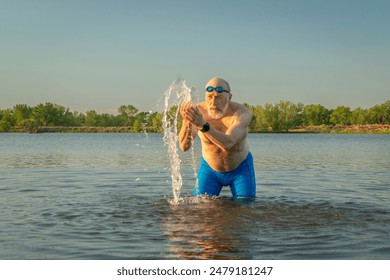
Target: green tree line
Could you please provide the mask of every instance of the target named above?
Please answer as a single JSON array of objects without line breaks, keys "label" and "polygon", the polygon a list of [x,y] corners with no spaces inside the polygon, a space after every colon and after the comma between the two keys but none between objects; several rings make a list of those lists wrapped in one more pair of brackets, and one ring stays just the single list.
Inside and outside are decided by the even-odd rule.
[{"label": "green tree line", "polygon": [[253,113],[253,117],[250,126],[250,131],[254,132],[269,131],[277,132],[282,131],[288,132],[291,129],[303,126],[314,126],[331,125],[340,126],[355,125],[378,124],[390,124],[390,99],[382,104],[376,105],[368,109],[364,109],[360,107],[352,109],[346,106],[339,106],[334,109],[328,109],[319,104],[305,105],[301,103],[296,104],[290,101],[281,101],[275,104],[269,104],[253,106],[245,104]]},{"label": "green tree line", "polygon": [[[145,112],[139,111],[134,105],[123,105],[119,107],[117,115],[103,113],[99,114],[94,110],[90,110],[85,113],[74,111],[57,104],[49,103],[42,103],[32,107],[25,104],[19,104],[7,109],[0,109],[0,132],[5,132],[10,131],[15,127],[19,127],[27,131],[40,127],[60,126],[65,127],[80,127],[84,126],[99,127],[129,127],[132,132],[161,132],[163,112]],[[247,104],[243,104],[252,111],[253,117],[250,126],[250,132],[261,132],[265,131],[276,132],[285,131],[302,126],[341,125],[389,124],[390,124],[390,100],[385,102],[367,109],[359,108],[352,109],[345,106],[339,106],[334,109],[328,109],[319,104],[305,105],[301,103],[294,103],[290,101],[283,101],[273,104],[258,105],[254,106]],[[177,106],[169,109],[171,117],[175,114]]]}]

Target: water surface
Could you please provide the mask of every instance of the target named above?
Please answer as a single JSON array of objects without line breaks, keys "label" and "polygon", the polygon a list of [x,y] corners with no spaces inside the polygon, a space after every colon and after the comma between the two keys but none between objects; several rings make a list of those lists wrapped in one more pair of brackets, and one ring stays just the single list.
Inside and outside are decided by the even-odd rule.
[{"label": "water surface", "polygon": [[[183,182],[181,196],[183,200],[177,205],[172,204],[172,194],[169,159],[160,134],[2,134],[0,140],[0,259],[390,259],[390,253],[390,171],[390,138],[386,135],[249,134],[249,143],[254,157],[257,182],[257,196],[254,200],[232,199],[228,187],[224,188],[220,198],[195,198],[191,196],[195,182],[191,155],[181,153]],[[198,142],[194,150],[199,163],[200,150]]]}]

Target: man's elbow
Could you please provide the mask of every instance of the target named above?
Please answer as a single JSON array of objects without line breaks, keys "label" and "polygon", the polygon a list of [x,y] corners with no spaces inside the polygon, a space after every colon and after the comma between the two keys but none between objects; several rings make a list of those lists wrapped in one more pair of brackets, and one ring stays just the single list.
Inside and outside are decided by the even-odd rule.
[{"label": "man's elbow", "polygon": [[229,151],[233,149],[235,147],[236,143],[230,142],[228,143],[226,143],[223,148],[225,151]]},{"label": "man's elbow", "polygon": [[235,147],[237,143],[236,141],[232,140],[227,140],[229,141],[225,141],[220,147],[221,148],[225,151],[229,151]]},{"label": "man's elbow", "polygon": [[180,149],[184,152],[188,151],[190,149],[190,145],[189,145],[185,143],[180,143]]},{"label": "man's elbow", "polygon": [[241,136],[236,137],[232,136],[224,143],[224,144],[222,148],[226,151],[229,151],[233,149],[236,145],[242,141],[243,137]]}]

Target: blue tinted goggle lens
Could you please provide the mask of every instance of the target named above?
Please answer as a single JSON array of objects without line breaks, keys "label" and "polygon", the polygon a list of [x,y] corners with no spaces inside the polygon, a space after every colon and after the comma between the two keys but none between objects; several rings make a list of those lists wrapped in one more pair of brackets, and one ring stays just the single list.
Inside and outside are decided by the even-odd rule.
[{"label": "blue tinted goggle lens", "polygon": [[227,92],[229,92],[225,90],[220,86],[218,86],[214,88],[215,87],[209,86],[206,88],[207,93],[208,92],[212,92],[215,88],[215,90],[217,93]]}]

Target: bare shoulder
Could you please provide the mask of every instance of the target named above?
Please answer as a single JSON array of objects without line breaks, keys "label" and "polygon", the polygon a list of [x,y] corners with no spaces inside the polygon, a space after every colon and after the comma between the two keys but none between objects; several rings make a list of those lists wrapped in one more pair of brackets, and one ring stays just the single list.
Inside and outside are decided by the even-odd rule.
[{"label": "bare shoulder", "polygon": [[234,111],[234,114],[238,117],[252,117],[252,113],[248,108],[241,104],[236,102],[231,102],[232,107]]},{"label": "bare shoulder", "polygon": [[198,103],[196,106],[201,113],[203,114],[207,114],[206,111],[207,113],[207,109],[206,102],[200,102],[202,103]]},{"label": "bare shoulder", "polygon": [[200,109],[206,109],[206,102],[204,101],[202,102],[201,102],[197,104],[196,105],[197,108]]},{"label": "bare shoulder", "polygon": [[205,108],[206,106],[206,101],[202,101],[204,102],[197,103],[196,106],[197,107],[199,108],[197,109],[201,108]]}]

